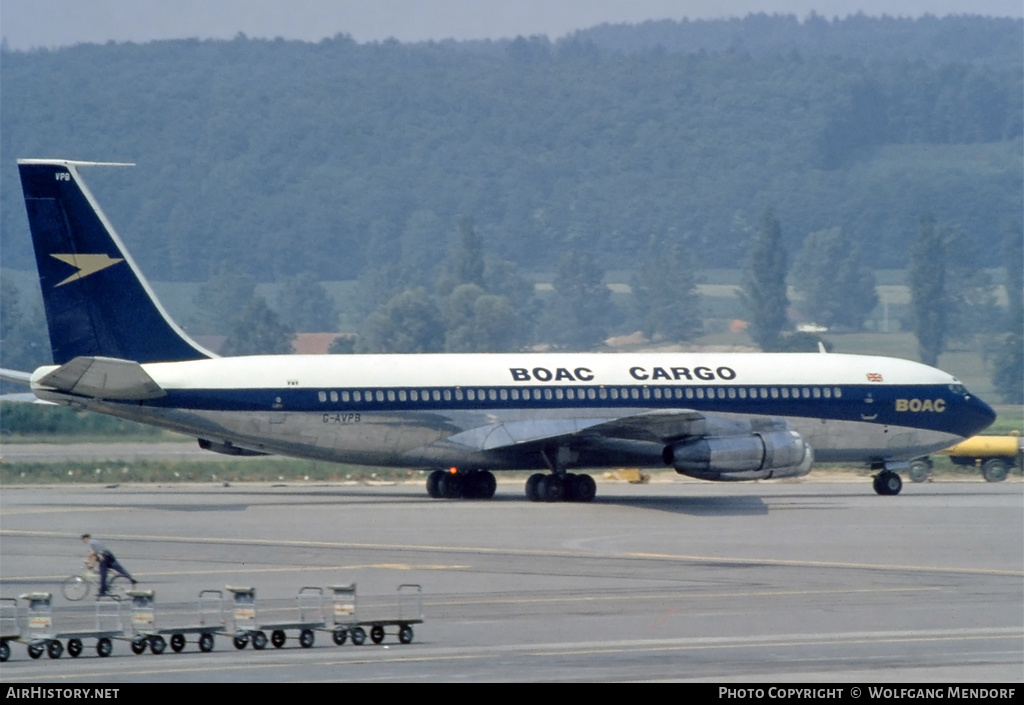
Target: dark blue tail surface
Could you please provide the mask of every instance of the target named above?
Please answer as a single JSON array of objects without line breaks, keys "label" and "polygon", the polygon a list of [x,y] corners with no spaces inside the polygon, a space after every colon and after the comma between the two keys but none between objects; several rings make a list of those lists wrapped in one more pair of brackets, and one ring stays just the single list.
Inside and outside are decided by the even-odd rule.
[{"label": "dark blue tail surface", "polygon": [[18,162],[43,296],[54,363],[63,364],[78,356],[100,356],[131,360],[142,363],[193,360],[214,356],[189,338],[170,318],[159,303],[79,175],[77,167],[98,165],[86,162],[29,159]]}]

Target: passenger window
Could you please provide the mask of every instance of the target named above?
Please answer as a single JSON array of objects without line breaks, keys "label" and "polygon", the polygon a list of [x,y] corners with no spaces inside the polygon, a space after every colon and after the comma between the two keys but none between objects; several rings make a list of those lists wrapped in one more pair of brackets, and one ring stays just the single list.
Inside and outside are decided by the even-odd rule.
[{"label": "passenger window", "polygon": [[327,399],[326,392],[322,391],[321,390],[318,394],[319,401],[322,403],[327,401]]}]

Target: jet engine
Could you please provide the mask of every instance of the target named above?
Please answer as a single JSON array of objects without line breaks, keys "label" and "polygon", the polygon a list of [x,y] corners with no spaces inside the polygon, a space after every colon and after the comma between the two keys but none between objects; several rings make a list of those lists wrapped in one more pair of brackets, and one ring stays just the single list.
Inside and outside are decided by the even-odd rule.
[{"label": "jet engine", "polygon": [[809,472],[813,457],[812,449],[799,434],[793,431],[773,431],[735,436],[709,436],[690,439],[665,447],[662,458],[666,464],[674,467],[678,473],[705,480],[734,481],[802,476]]}]

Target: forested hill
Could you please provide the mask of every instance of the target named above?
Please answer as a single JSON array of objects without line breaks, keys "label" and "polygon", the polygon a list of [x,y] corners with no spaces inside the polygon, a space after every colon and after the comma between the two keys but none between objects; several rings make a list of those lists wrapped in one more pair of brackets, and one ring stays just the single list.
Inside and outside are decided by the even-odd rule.
[{"label": "forested hill", "polygon": [[600,27],[554,42],[541,37],[503,42],[358,44],[344,35],[317,43],[245,39],[96,45],[0,54],[0,245],[5,269],[33,267],[14,159],[35,156],[138,163],[134,169],[90,169],[85,176],[147,275],[156,280],[202,280],[226,263],[265,282],[300,272],[331,280],[355,278],[365,267],[397,262],[431,283],[464,214],[472,216],[490,256],[511,260],[525,270],[551,270],[565,248],[588,250],[605,268],[631,267],[637,246],[655,236],[676,240],[708,267],[737,266],[764,207],[773,207],[792,253],[809,233],[837,227],[860,242],[877,267],[903,267],[921,213],[965,231],[974,247],[962,256],[978,266],[998,266],[1003,235],[1022,223],[1022,22],[967,17],[796,22],[792,17],[753,16],[741,21],[648,24],[635,27]]}]

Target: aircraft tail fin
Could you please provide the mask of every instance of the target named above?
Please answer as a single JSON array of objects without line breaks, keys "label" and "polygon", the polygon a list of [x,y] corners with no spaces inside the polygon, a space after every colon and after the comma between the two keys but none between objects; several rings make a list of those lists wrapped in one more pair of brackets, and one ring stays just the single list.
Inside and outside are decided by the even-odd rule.
[{"label": "aircraft tail fin", "polygon": [[216,356],[190,339],[166,313],[77,171],[82,166],[131,166],[126,164],[110,164],[50,159],[25,159],[18,162],[43,297],[54,363],[62,365],[78,357],[106,357],[143,363],[194,360]]}]

